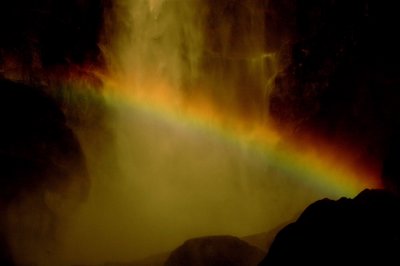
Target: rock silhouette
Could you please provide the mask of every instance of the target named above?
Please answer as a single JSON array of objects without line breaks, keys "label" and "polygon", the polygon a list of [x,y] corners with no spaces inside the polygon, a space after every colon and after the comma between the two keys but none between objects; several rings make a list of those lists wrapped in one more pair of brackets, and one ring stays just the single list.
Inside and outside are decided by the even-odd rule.
[{"label": "rock silhouette", "polygon": [[[88,191],[89,181],[84,157],[79,143],[75,135],[67,125],[64,115],[56,103],[39,88],[25,85],[7,80],[0,80],[0,199],[0,264],[5,266],[14,265],[15,253],[12,249],[16,247],[24,252],[31,248],[40,248],[44,253],[54,236],[60,213],[68,213],[68,206],[72,207],[85,198]],[[10,239],[13,239],[14,247],[10,246]],[[35,244],[31,246],[30,241]]]},{"label": "rock silhouette", "polygon": [[383,190],[365,190],[353,199],[342,198],[336,201],[326,199],[320,200],[310,205],[301,215],[296,222],[290,224],[278,233],[265,259],[261,262],[259,266],[282,265],[363,265],[367,264],[382,265],[397,265],[400,261],[399,253],[400,249],[400,198],[396,195]]},{"label": "rock silhouette", "polygon": [[246,243],[238,238],[230,236],[208,236],[210,237],[197,238],[188,240],[181,246],[174,250],[166,261],[165,266],[242,266],[246,266],[257,265],[264,255],[264,252],[257,248]]}]

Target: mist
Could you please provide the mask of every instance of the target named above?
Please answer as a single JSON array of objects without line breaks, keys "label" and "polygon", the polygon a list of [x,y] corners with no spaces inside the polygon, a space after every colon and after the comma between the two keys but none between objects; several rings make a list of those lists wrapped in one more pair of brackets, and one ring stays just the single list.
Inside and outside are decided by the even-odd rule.
[{"label": "mist", "polygon": [[[319,97],[308,98],[297,92],[297,76],[291,76],[291,70],[299,63],[295,54],[300,32],[297,26],[300,1],[164,0],[88,1],[66,2],[54,10],[52,5],[27,8],[29,16],[18,26],[23,34],[10,37],[10,41],[0,47],[1,77],[37,87],[52,99],[64,118],[63,124],[77,141],[75,158],[79,158],[80,169],[73,168],[65,182],[54,182],[66,190],[55,189],[46,182],[37,181],[42,190],[23,192],[24,205],[0,201],[0,208],[9,210],[11,220],[0,223],[13,224],[13,219],[22,221],[20,225],[3,230],[14,261],[18,263],[29,261],[42,265],[89,265],[132,261],[171,251],[189,238],[212,235],[232,235],[242,237],[272,230],[295,219],[306,206],[320,198],[350,197],[366,186],[375,186],[378,177],[375,163],[379,165],[380,153],[370,160],[365,149],[356,149],[375,137],[366,136],[366,142],[351,144],[359,135],[352,135],[343,141],[340,120],[329,116],[323,121],[340,121],[325,131],[338,133],[336,138],[317,129],[326,129],[312,119],[319,114],[316,107],[310,110],[302,106],[319,106]],[[336,187],[324,179],[325,173],[344,177]],[[30,23],[38,13],[47,15],[37,24]],[[45,218],[29,212],[39,206]],[[28,220],[36,221],[40,228],[29,227]],[[38,252],[38,243],[47,245],[45,251]],[[39,230],[43,241],[34,237]],[[363,180],[349,189],[353,181]],[[29,248],[21,240],[27,237]],[[83,195],[75,195],[81,188]],[[46,231],[40,226],[53,228]]]},{"label": "mist", "polygon": [[[68,234],[68,248],[66,252],[72,261],[78,261],[88,263],[100,263],[106,261],[128,261],[171,250],[188,238],[199,236],[226,234],[244,236],[267,231],[293,219],[301,209],[314,200],[323,196],[339,197],[336,191],[320,191],[309,185],[304,185],[301,181],[286,175],[269,163],[268,155],[253,150],[250,145],[227,140],[207,130],[165,120],[140,110],[131,110],[123,107],[115,121],[114,136],[115,140],[114,153],[99,157],[96,150],[87,152],[88,158],[92,156],[96,158],[92,166],[99,175],[94,176],[89,199],[73,217]],[[117,172],[106,168],[113,166],[113,160],[118,163]],[[110,173],[109,177],[99,174],[103,172]]]},{"label": "mist", "polygon": [[[73,217],[68,230],[65,251],[67,261],[91,264],[116,261],[130,261],[170,250],[189,238],[198,236],[228,234],[242,236],[268,231],[295,218],[304,207],[320,197],[342,197],[344,192],[314,186],[301,180],[297,173],[288,173],[278,166],[273,154],[254,148],[255,143],[236,137],[227,138],[220,130],[225,128],[234,135],[252,135],[259,127],[271,123],[268,113],[268,99],[274,77],[284,66],[283,52],[287,41],[283,31],[281,39],[266,39],[276,28],[267,31],[265,24],[267,4],[260,1],[185,1],[128,1],[117,4],[107,14],[110,20],[117,18],[116,24],[106,25],[102,47],[112,74],[104,78],[104,92],[106,111],[110,116],[104,120],[107,134],[98,136],[99,132],[80,132],[81,139],[92,175],[92,185],[89,199]],[[278,141],[273,140],[269,149],[283,149]],[[108,146],[105,154],[102,146]],[[199,116],[202,122],[196,122]]]}]

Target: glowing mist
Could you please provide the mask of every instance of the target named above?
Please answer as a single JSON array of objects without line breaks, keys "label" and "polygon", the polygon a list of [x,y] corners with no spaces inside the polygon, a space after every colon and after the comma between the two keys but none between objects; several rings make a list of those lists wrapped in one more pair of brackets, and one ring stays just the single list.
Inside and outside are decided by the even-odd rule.
[{"label": "glowing mist", "polygon": [[[318,176],[329,169],[341,168],[337,165],[323,165],[319,168],[318,154],[303,165],[299,155],[293,156],[294,150],[281,145],[281,136],[270,127],[267,110],[269,85],[280,67],[277,52],[267,48],[264,19],[266,6],[261,1],[131,0],[117,5],[110,16],[118,17],[117,34],[110,34],[115,28],[106,26],[103,47],[112,74],[103,76],[105,105],[108,115],[102,130],[77,129],[87,160],[92,179],[92,189],[89,198],[68,226],[64,248],[65,261],[84,263],[101,263],[115,261],[129,261],[173,249],[188,238],[205,235],[226,234],[241,236],[267,231],[294,218],[307,205],[322,197],[353,196],[354,188],[346,190],[348,184],[336,182],[337,187],[331,188],[332,181],[315,182]],[[315,172],[304,170],[308,168],[321,169]]]}]

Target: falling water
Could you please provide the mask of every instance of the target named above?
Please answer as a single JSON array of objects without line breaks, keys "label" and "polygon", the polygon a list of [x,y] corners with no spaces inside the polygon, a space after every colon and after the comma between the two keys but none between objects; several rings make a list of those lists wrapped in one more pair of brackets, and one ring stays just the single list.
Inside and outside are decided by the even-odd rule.
[{"label": "falling water", "polygon": [[280,67],[276,45],[267,45],[278,40],[269,40],[265,20],[268,1],[202,0],[131,0],[119,2],[107,15],[112,23],[105,23],[103,42],[100,44],[107,59],[111,75],[104,76],[104,94],[108,113],[103,131],[77,130],[85,152],[92,177],[92,189],[89,198],[68,226],[63,251],[65,261],[93,264],[115,261],[128,261],[171,250],[188,238],[207,235],[224,234],[243,236],[267,231],[295,217],[307,204],[323,196],[338,196],[331,191],[316,189],[288,175],[275,166],[273,154],[260,151],[244,139],[225,137],[224,131],[252,136],[253,131],[269,123],[267,108],[270,84]]}]

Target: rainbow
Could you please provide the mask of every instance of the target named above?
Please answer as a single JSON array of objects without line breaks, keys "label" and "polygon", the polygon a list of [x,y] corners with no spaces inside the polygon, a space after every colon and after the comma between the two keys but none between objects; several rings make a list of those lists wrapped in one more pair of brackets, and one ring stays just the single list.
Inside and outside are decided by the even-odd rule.
[{"label": "rainbow", "polygon": [[287,138],[275,128],[271,126],[267,119],[242,119],[238,116],[225,114],[214,105],[207,101],[207,97],[199,97],[190,100],[182,99],[181,95],[166,84],[145,84],[146,88],[152,88],[147,91],[133,88],[129,83],[113,82],[107,81],[103,95],[108,105],[123,105],[129,108],[138,109],[152,117],[174,124],[183,124],[194,129],[205,130],[210,134],[225,140],[234,145],[246,145],[285,175],[297,179],[311,188],[329,192],[330,194],[352,197],[356,195],[365,188],[380,188],[382,185],[376,173],[371,173],[351,163],[351,154],[327,146],[306,144],[301,145],[295,140]]}]

